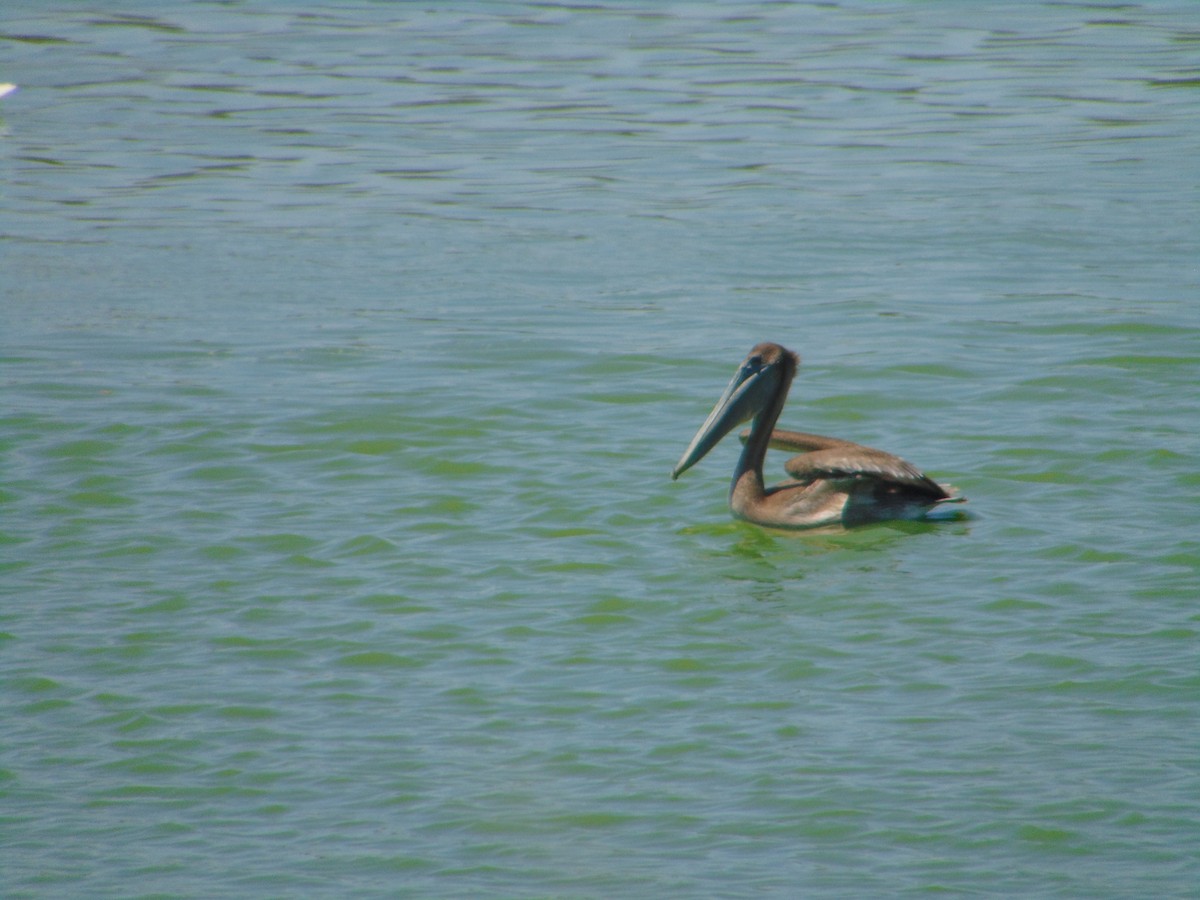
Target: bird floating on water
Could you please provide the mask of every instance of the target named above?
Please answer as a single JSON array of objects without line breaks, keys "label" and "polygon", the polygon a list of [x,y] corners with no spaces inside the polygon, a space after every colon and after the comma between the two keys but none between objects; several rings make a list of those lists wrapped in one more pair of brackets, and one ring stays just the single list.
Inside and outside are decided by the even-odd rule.
[{"label": "bird floating on water", "polygon": [[[727,433],[752,418],[752,427],[741,435],[744,447],[736,467],[730,492],[730,507],[735,517],[763,526],[794,529],[838,524],[851,525],[890,520],[923,518],[942,504],[966,501],[952,486],[936,483],[908,462],[892,454],[837,438],[775,429],[799,362],[799,356],[777,344],[766,342],[754,346],[672,472],[672,481],[703,458]],[[764,486],[763,464],[768,448],[800,453],[784,463],[791,479],[769,488]]]},{"label": "bird floating on water", "polygon": [[0,83],[0,99],[7,95],[16,91],[17,89],[17,85],[9,83]]}]

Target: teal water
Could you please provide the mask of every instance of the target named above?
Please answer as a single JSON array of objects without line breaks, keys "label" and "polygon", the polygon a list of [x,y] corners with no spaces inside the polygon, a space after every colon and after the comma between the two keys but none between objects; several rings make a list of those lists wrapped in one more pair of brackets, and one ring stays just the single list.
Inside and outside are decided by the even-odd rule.
[{"label": "teal water", "polygon": [[[1196,509],[1200,363],[1200,8],[1190,3],[313,4],[17,2],[0,13],[0,78],[22,88],[0,102],[0,703],[0,893],[7,897],[548,897],[1193,896],[1200,874],[1200,542]],[[850,438],[900,453],[970,497],[968,519],[790,536],[731,521],[724,498],[737,449],[730,440],[675,484],[668,473],[746,350],[770,338],[805,358],[781,424]]]}]

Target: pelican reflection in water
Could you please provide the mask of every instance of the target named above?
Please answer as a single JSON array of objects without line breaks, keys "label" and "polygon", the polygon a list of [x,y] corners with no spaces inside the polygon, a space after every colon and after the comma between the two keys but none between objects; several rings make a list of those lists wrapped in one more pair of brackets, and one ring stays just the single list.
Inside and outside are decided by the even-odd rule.
[{"label": "pelican reflection in water", "polygon": [[[729,502],[734,516],[759,525],[781,528],[803,528],[837,524],[848,525],[896,519],[921,519],[942,504],[965,501],[953,487],[933,481],[908,462],[889,453],[837,438],[775,429],[800,360],[797,355],[775,343],[759,343],[750,352],[672,472],[673,480],[704,457],[727,433],[752,418],[752,427],[741,436],[745,444],[734,473]],[[764,487],[763,464],[768,448],[799,453],[784,464],[791,479],[769,488]]]}]

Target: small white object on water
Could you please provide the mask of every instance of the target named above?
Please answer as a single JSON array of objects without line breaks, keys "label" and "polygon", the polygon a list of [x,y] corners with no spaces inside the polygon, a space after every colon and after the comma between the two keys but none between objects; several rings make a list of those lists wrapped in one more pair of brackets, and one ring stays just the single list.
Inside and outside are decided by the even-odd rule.
[{"label": "small white object on water", "polygon": [[14,84],[8,83],[0,83],[0,99],[16,91],[18,87]]}]

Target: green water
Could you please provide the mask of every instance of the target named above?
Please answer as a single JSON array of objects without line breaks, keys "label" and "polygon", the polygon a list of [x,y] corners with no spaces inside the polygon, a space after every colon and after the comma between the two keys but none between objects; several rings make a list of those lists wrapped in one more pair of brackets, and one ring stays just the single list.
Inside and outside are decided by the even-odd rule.
[{"label": "green water", "polygon": [[[1185,897],[1200,883],[1200,542],[1196,512],[1200,361],[1198,8],[1190,4],[679,4],[668,6],[517,4],[122,4],[12,2],[0,18],[0,79],[21,87],[0,103],[0,679],[0,893],[7,897],[884,897],[917,895]],[[669,471],[746,350],[764,338],[788,345],[805,359],[781,425],[851,438],[901,454],[970,497],[966,518],[792,536],[733,522],[725,503],[737,442],[732,439],[674,484]]]}]

